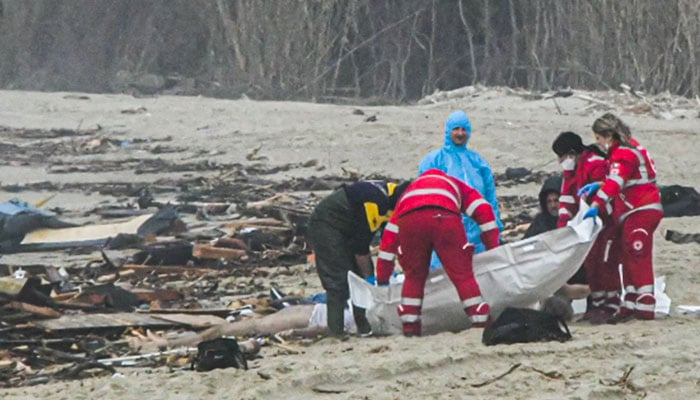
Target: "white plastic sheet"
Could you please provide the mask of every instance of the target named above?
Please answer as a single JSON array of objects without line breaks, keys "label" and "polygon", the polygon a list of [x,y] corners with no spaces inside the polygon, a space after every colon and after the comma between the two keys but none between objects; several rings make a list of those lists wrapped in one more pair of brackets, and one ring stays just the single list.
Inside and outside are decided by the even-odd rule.
[{"label": "white plastic sheet", "polygon": [[[513,243],[503,245],[474,257],[474,273],[484,298],[491,305],[493,317],[497,316],[506,306],[527,307],[551,295],[574,275],[583,262],[602,227],[602,222],[599,218],[583,220],[582,216],[589,207],[582,203],[580,211],[568,226]],[[445,331],[459,331],[469,327],[469,321],[464,312],[455,289],[443,269],[431,270],[426,286],[422,314],[423,335]],[[400,302],[402,284],[394,283],[383,287],[373,286],[357,275],[349,272],[349,282],[352,302],[367,309],[367,315],[374,332],[380,334],[396,334],[402,331],[396,308]]]}]

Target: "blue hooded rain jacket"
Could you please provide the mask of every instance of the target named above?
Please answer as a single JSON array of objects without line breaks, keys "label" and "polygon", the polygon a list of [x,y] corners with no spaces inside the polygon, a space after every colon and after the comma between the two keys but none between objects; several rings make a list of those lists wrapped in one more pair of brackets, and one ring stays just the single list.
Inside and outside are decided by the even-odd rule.
[{"label": "blue hooded rain jacket", "polygon": [[[419,166],[419,175],[431,168],[436,168],[450,175],[462,180],[475,189],[491,204],[494,210],[499,230],[503,230],[496,193],[494,176],[490,166],[477,152],[467,148],[468,141],[471,137],[471,126],[470,121],[466,113],[462,110],[451,113],[445,124],[445,132],[444,147],[428,154],[421,162]],[[475,253],[483,252],[485,247],[480,238],[481,231],[477,223],[467,216],[463,215],[468,241],[475,245]],[[450,137],[453,129],[459,127],[464,127],[468,135],[466,144],[459,146],[455,145]],[[441,267],[441,263],[434,252],[431,268]]]}]

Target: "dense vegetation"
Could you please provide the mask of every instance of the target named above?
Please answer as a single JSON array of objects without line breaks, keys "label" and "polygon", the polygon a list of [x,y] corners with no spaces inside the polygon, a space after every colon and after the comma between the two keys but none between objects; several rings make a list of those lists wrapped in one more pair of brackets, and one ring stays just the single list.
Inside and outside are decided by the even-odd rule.
[{"label": "dense vegetation", "polygon": [[253,98],[335,100],[347,98],[372,98],[393,101],[413,100],[439,89],[445,90],[476,83],[544,90],[568,87],[603,89],[624,83],[649,92],[667,91],[686,96],[700,95],[700,0],[241,0],[0,0],[0,88],[110,92],[133,90],[237,97],[244,93]]}]

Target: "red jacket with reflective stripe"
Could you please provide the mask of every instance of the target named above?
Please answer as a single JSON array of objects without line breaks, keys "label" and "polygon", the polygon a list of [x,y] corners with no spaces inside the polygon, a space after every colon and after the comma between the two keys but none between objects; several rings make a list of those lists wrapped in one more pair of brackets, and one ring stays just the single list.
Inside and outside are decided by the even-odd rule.
[{"label": "red jacket with reflective stripe", "polygon": [[466,184],[462,181],[436,169],[431,169],[426,171],[411,184],[403,193],[384,231],[381,242],[379,258],[377,264],[377,282],[383,283],[387,282],[394,268],[394,259],[399,244],[397,240],[398,228],[397,221],[401,216],[418,209],[427,207],[443,209],[457,214],[465,213],[477,222],[482,229],[481,239],[488,250],[499,245],[499,231],[492,207],[477,191]]},{"label": "red jacket with reflective stripe", "polygon": [[571,218],[578,212],[579,206],[579,197],[577,193],[580,188],[589,183],[604,181],[608,168],[608,161],[591,150],[585,149],[580,155],[575,169],[571,171],[564,171],[564,176],[559,203],[559,219],[557,225],[559,227],[564,227]]},{"label": "red jacket with reflective stripe", "polygon": [[636,140],[631,139],[631,146],[625,146],[615,142],[609,150],[609,172],[602,187],[598,190],[593,200],[601,209],[607,203],[614,200],[613,205],[613,218],[619,223],[631,213],[643,209],[651,209],[662,210],[659,187],[655,184],[656,174],[654,163],[647,150],[642,147]]}]

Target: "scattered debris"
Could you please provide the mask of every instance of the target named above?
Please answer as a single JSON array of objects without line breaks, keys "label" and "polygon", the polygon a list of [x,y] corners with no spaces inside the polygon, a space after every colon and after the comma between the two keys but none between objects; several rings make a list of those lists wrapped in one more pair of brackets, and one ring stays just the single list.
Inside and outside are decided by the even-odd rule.
[{"label": "scattered debris", "polygon": [[668,91],[654,95],[649,95],[635,89],[624,83],[620,83],[619,91],[611,90],[604,92],[594,92],[579,90],[573,90],[569,88],[556,90],[548,92],[534,92],[523,89],[517,89],[505,87],[487,87],[479,85],[468,86],[448,91],[438,91],[418,101],[418,104],[434,104],[459,100],[471,97],[485,96],[494,91],[506,93],[513,96],[517,96],[527,101],[535,101],[552,100],[558,114],[565,114],[557,98],[571,98],[583,101],[586,105],[580,108],[583,113],[587,114],[605,111],[622,112],[637,114],[647,114],[659,119],[668,120],[682,118],[700,118],[700,104],[697,100],[671,95]]},{"label": "scattered debris", "polygon": [[[306,225],[311,212],[328,191],[361,178],[355,170],[345,169],[345,175],[271,180],[265,176],[296,168],[316,168],[318,160],[294,164],[272,165],[261,163],[260,146],[249,152],[249,164],[222,164],[208,159],[198,160],[152,158],[154,153],[181,150],[161,146],[172,138],[149,140],[132,139],[100,130],[29,130],[0,128],[0,136],[11,137],[11,143],[0,143],[3,161],[48,168],[49,173],[80,172],[91,173],[130,169],[136,174],[168,172],[187,172],[179,176],[163,178],[148,184],[133,182],[84,182],[56,183],[50,180],[1,187],[20,198],[23,191],[46,192],[47,196],[33,206],[17,201],[0,209],[6,213],[0,231],[13,246],[1,246],[5,253],[26,252],[54,253],[61,264],[0,265],[0,388],[33,385],[59,379],[74,379],[113,372],[116,367],[165,365],[185,369],[189,367],[197,350],[189,348],[166,349],[170,338],[183,338],[246,315],[276,312],[284,303],[303,298],[304,282],[299,282],[299,293],[288,292],[283,299],[271,297],[267,280],[292,278],[313,269],[313,256],[305,240]],[[530,221],[538,208],[537,198],[524,196],[500,197],[504,223],[511,233]],[[115,198],[87,211],[45,207],[53,197],[60,193],[85,194],[97,193]],[[274,348],[277,354],[300,354],[304,350],[278,336],[262,336],[238,341],[246,358],[260,357],[260,346]],[[514,185],[545,180],[548,174],[527,170],[497,175],[499,185]],[[117,160],[83,156],[94,154],[130,152]],[[8,230],[15,214],[24,216],[23,229]],[[392,180],[382,176],[367,176],[362,178]],[[26,224],[27,216],[32,216],[33,224]],[[334,392],[339,388],[317,388]],[[370,352],[387,351],[380,347]]]}]

